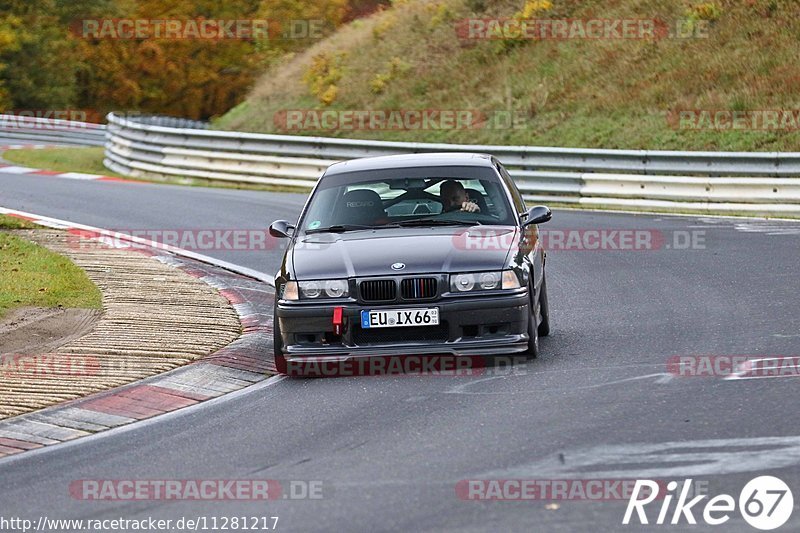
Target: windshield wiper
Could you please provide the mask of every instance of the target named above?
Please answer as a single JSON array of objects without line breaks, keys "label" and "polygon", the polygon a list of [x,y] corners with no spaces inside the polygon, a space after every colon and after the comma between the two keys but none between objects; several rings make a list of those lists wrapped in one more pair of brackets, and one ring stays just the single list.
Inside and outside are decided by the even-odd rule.
[{"label": "windshield wiper", "polygon": [[397,225],[402,226],[443,226],[447,225],[468,226],[481,225],[481,222],[477,221],[470,221],[447,219],[442,219],[422,218],[411,220],[398,222]]},{"label": "windshield wiper", "polygon": [[310,229],[305,231],[306,234],[329,232],[332,233],[341,233],[349,231],[363,230],[370,229],[375,229],[382,226],[376,226],[352,224],[338,224],[336,225],[332,225],[328,227],[322,228],[318,228]]}]

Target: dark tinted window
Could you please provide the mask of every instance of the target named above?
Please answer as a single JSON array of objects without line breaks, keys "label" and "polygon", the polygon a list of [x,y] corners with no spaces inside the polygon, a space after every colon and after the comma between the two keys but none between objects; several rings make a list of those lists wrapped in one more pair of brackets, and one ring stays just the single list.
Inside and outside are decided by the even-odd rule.
[{"label": "dark tinted window", "polygon": [[430,218],[441,220],[456,220],[486,224],[512,225],[516,223],[515,211],[508,203],[506,194],[499,178],[491,168],[471,167],[437,167],[426,169],[396,169],[336,174],[322,179],[300,223],[301,231],[311,231],[338,225],[361,225],[373,227],[389,226],[408,220]]},{"label": "dark tinted window", "polygon": [[526,206],[521,194],[512,178],[504,167],[500,164],[496,162],[496,167],[506,184],[506,185],[511,193],[517,212],[522,213],[527,210]]}]

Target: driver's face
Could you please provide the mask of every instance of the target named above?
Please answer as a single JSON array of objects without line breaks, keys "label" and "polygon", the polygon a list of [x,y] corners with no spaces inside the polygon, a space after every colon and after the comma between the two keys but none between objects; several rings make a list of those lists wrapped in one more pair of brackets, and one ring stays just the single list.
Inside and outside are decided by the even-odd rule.
[{"label": "driver's face", "polygon": [[448,194],[443,198],[447,203],[449,208],[461,207],[463,203],[467,201],[467,197],[466,192],[462,189],[455,189]]}]

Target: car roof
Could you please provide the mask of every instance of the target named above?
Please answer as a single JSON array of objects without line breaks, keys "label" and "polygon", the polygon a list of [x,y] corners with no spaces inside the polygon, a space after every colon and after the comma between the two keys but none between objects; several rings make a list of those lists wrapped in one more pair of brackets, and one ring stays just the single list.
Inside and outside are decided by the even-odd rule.
[{"label": "car roof", "polygon": [[406,168],[420,168],[436,166],[464,166],[493,167],[492,157],[487,154],[471,153],[443,152],[437,153],[407,154],[354,159],[336,163],[330,166],[325,173],[326,176],[340,173],[370,170]]}]

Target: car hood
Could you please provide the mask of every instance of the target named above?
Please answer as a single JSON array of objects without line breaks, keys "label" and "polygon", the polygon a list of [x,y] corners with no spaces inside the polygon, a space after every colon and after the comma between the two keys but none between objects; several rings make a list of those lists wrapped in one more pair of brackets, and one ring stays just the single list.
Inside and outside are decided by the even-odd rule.
[{"label": "car hood", "polygon": [[[503,226],[474,226],[468,227],[402,228],[336,233],[323,233],[300,236],[293,247],[292,264],[296,279],[302,280],[469,271],[498,270],[504,268],[509,249],[517,245],[518,235],[515,227]],[[396,271],[390,267],[395,263],[402,263],[406,265],[404,269]]]}]

